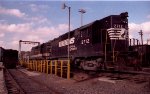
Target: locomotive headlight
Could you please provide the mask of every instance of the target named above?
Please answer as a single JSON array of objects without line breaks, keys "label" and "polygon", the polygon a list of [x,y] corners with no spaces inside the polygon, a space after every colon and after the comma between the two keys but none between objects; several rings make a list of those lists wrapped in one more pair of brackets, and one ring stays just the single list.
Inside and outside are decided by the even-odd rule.
[{"label": "locomotive headlight", "polygon": [[127,20],[128,14],[128,12],[125,12],[120,14],[121,20],[122,23],[127,24],[128,22],[128,18]]},{"label": "locomotive headlight", "polygon": [[129,23],[128,22],[127,19],[122,19],[121,22],[125,24]]}]

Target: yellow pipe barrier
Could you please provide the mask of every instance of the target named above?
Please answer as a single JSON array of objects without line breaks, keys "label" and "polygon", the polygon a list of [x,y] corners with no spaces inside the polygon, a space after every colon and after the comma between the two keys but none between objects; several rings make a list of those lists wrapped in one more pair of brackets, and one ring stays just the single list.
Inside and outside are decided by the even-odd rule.
[{"label": "yellow pipe barrier", "polygon": [[33,72],[34,70],[34,66],[35,68],[34,63],[34,59],[32,62],[33,69],[32,67]]},{"label": "yellow pipe barrier", "polygon": [[68,60],[67,69],[67,79],[70,79],[70,60]]},{"label": "yellow pipe barrier", "polygon": [[43,61],[43,65],[42,68],[43,68],[42,72],[44,73],[45,67],[45,61]]},{"label": "yellow pipe barrier", "polygon": [[33,65],[32,61],[34,60],[31,60],[31,71],[33,68],[33,66],[32,63]]},{"label": "yellow pipe barrier", "polygon": [[27,68],[29,68],[29,60],[27,63]]},{"label": "yellow pipe barrier", "polygon": [[37,61],[37,71],[39,71],[39,61]]},{"label": "yellow pipe barrier", "polygon": [[37,71],[37,61],[35,61],[36,66],[35,64],[36,68],[35,66],[35,71]]},{"label": "yellow pipe barrier", "polygon": [[37,62],[37,70],[39,73],[40,66],[40,62],[38,60]]},{"label": "yellow pipe barrier", "polygon": [[38,61],[36,61],[36,71],[38,71]]},{"label": "yellow pipe barrier", "polygon": [[44,72],[44,61],[42,59],[42,72]]},{"label": "yellow pipe barrier", "polygon": [[49,61],[47,60],[46,59],[47,69],[46,73],[48,74],[49,68],[48,70],[49,66]]},{"label": "yellow pipe barrier", "polygon": [[38,61],[38,72],[40,72],[40,71],[41,65],[40,67],[41,63],[42,62]]},{"label": "yellow pipe barrier", "polygon": [[40,68],[39,72],[41,72],[42,65],[42,61],[40,61]]},{"label": "yellow pipe barrier", "polygon": [[32,59],[30,65],[31,67],[31,71],[32,69]]},{"label": "yellow pipe barrier", "polygon": [[45,59],[43,62],[43,71],[45,74],[45,67],[46,63],[45,65]]},{"label": "yellow pipe barrier", "polygon": [[35,71],[37,71],[37,61],[35,61]]},{"label": "yellow pipe barrier", "polygon": [[42,61],[40,61],[40,72],[42,72]]},{"label": "yellow pipe barrier", "polygon": [[42,60],[41,59],[42,63],[42,72],[44,72],[44,61]]},{"label": "yellow pipe barrier", "polygon": [[34,60],[32,60],[32,70],[34,70]]},{"label": "yellow pipe barrier", "polygon": [[33,70],[33,59],[31,62],[31,70]]},{"label": "yellow pipe barrier", "polygon": [[34,71],[36,71],[36,61],[34,59]]},{"label": "yellow pipe barrier", "polygon": [[[55,73],[53,74],[58,75],[58,71],[60,73],[60,77],[63,77],[64,73],[66,73],[67,77],[67,79],[70,79],[70,60],[30,60],[28,61],[24,60],[20,60],[20,64],[24,65],[26,67],[31,70],[36,71],[37,71],[49,74],[50,73],[51,74]],[[66,72],[63,71],[66,70],[67,70],[67,74]]]},{"label": "yellow pipe barrier", "polygon": [[30,62],[32,61],[29,61],[29,70],[30,68]]},{"label": "yellow pipe barrier", "polygon": [[31,69],[31,59],[29,62],[29,69]]},{"label": "yellow pipe barrier", "polygon": [[30,67],[30,60],[28,63],[28,70]]},{"label": "yellow pipe barrier", "polygon": [[42,71],[40,72],[43,72],[44,66],[43,68],[44,64],[43,60],[41,60],[42,62]]},{"label": "yellow pipe barrier", "polygon": [[32,60],[32,70],[34,70],[34,60]]},{"label": "yellow pipe barrier", "polygon": [[29,64],[30,68],[28,69],[31,69],[32,65],[31,67],[31,59]]},{"label": "yellow pipe barrier", "polygon": [[33,69],[32,69],[34,72],[34,59],[32,62]]},{"label": "yellow pipe barrier", "polygon": [[45,69],[44,68],[44,73],[46,73],[46,67],[47,69],[46,64],[47,64],[45,59],[44,63],[45,61],[44,65],[45,63],[44,67]]},{"label": "yellow pipe barrier", "polygon": [[60,69],[61,73],[61,78],[63,74],[63,61],[61,59],[60,64],[61,62],[61,69],[60,67],[61,71]]},{"label": "yellow pipe barrier", "polygon": [[33,65],[33,71],[35,71],[35,60],[32,61]]},{"label": "yellow pipe barrier", "polygon": [[36,71],[38,71],[38,61],[36,61]]},{"label": "yellow pipe barrier", "polygon": [[30,65],[31,71],[32,69],[32,61],[31,59]]},{"label": "yellow pipe barrier", "polygon": [[44,60],[42,60],[42,72],[44,72]]},{"label": "yellow pipe barrier", "polygon": [[36,71],[36,61],[34,59],[34,71]]},{"label": "yellow pipe barrier", "polygon": [[50,72],[52,75],[52,69],[53,65],[52,67],[52,61],[50,61]]},{"label": "yellow pipe barrier", "polygon": [[41,68],[40,72],[42,72],[42,59],[41,62]]},{"label": "yellow pipe barrier", "polygon": [[37,71],[39,71],[39,61],[37,61]]},{"label": "yellow pipe barrier", "polygon": [[41,61],[39,61],[39,72],[41,72]]},{"label": "yellow pipe barrier", "polygon": [[57,75],[57,60],[55,60],[55,75]]},{"label": "yellow pipe barrier", "polygon": [[29,60],[27,63],[27,68],[29,68]]},{"label": "yellow pipe barrier", "polygon": [[29,69],[31,69],[31,61],[29,61]]},{"label": "yellow pipe barrier", "polygon": [[45,74],[45,59],[43,62],[43,71]]}]

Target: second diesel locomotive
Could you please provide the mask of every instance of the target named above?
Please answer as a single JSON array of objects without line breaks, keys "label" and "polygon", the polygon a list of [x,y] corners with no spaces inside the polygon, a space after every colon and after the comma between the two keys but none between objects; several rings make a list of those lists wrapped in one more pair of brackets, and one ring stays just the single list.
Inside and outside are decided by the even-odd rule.
[{"label": "second diesel locomotive", "polygon": [[[54,60],[61,59],[68,59],[68,46],[69,48],[69,58],[72,62],[72,65],[79,67],[85,70],[96,70],[103,66],[107,67],[106,66],[106,62],[110,61],[114,62],[116,53],[119,54],[116,52],[122,53],[127,52],[129,47],[128,28],[128,14],[129,13],[125,12],[118,15],[111,15],[99,20],[97,20],[89,24],[83,26],[72,31],[66,33],[46,43],[37,46],[32,48],[30,56],[30,59],[50,59]],[[68,38],[68,33],[70,36],[69,40]]]}]

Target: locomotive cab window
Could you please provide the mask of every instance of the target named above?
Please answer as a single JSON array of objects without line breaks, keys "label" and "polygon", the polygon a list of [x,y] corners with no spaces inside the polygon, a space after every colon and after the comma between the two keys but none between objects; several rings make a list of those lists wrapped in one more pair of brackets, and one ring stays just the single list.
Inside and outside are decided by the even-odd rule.
[{"label": "locomotive cab window", "polygon": [[90,29],[88,28],[84,28],[86,29],[82,29],[80,32],[80,37],[89,37],[90,35]]}]

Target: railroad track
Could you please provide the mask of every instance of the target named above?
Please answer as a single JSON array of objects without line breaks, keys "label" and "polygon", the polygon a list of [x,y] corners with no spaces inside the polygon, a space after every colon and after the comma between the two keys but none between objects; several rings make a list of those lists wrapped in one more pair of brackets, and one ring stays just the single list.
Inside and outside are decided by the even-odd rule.
[{"label": "railroad track", "polygon": [[20,87],[10,73],[6,68],[4,71],[5,83],[7,90],[8,94],[25,94],[24,90]]},{"label": "railroad track", "polygon": [[7,68],[5,72],[4,75],[5,73],[5,78],[6,86],[8,90],[8,94],[60,94],[60,92],[58,92],[54,90],[53,90],[46,85],[41,82],[39,82],[34,79],[23,72],[17,69],[8,69],[7,71]]}]

